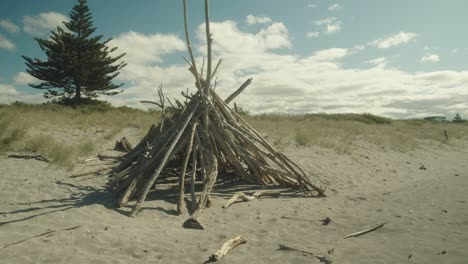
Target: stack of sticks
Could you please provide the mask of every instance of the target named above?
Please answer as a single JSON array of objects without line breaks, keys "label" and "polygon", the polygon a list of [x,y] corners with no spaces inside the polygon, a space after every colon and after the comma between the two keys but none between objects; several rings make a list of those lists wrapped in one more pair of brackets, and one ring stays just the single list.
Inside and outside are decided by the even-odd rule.
[{"label": "stack of sticks", "polygon": [[[294,162],[271,146],[259,133],[228,105],[234,99],[251,83],[252,79],[248,79],[241,87],[224,101],[215,92],[215,85],[211,84],[220,62],[212,72],[211,68],[211,38],[208,12],[208,0],[205,1],[206,30],[208,49],[207,69],[205,78],[198,71],[191,48],[187,26],[186,1],[184,0],[184,16],[187,46],[192,61],[186,60],[190,66],[189,71],[194,75],[197,92],[190,95],[183,93],[186,99],[184,103],[177,101],[170,113],[166,113],[164,103],[167,99],[159,89],[160,103],[155,103],[163,108],[163,116],[159,124],[152,126],[141,142],[125,155],[121,162],[111,171],[110,184],[121,193],[117,206],[125,206],[132,198],[136,200],[129,216],[135,216],[140,210],[150,190],[155,184],[156,180],[173,176],[177,171],[179,194],[177,209],[179,215],[185,209],[185,186],[190,185],[191,206],[189,210],[193,221],[203,210],[211,205],[210,195],[218,177],[218,172],[229,172],[230,177],[239,177],[253,184],[288,187],[315,192],[319,196],[324,196],[324,191],[312,183],[303,170]],[[197,200],[195,189],[196,181],[204,183],[202,190]]]}]

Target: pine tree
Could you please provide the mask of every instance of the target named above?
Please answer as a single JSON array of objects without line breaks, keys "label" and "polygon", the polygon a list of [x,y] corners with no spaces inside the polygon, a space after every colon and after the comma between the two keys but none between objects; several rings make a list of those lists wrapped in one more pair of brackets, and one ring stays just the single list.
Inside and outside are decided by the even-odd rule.
[{"label": "pine tree", "polygon": [[462,123],[463,121],[463,120],[459,114],[460,113],[457,113],[454,118],[453,121],[453,122],[458,123]]},{"label": "pine tree", "polygon": [[59,98],[53,100],[67,104],[79,104],[89,102],[100,94],[111,95],[119,93],[115,90],[124,84],[115,85],[112,81],[126,64],[124,62],[116,63],[126,54],[121,54],[113,58],[109,54],[118,48],[110,48],[106,45],[111,39],[101,41],[103,35],[92,36],[96,29],[92,22],[92,16],[85,0],[79,0],[69,14],[70,22],[63,22],[67,30],[57,27],[56,31],[52,31],[49,39],[34,38],[47,57],[46,61],[22,56],[26,63],[28,73],[43,82],[29,85],[34,88],[45,90],[44,97],[49,98]]}]

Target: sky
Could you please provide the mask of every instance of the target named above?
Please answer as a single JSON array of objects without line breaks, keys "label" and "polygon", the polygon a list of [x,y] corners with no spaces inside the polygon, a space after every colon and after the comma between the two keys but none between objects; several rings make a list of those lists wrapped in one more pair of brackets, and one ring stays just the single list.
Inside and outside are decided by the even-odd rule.
[{"label": "sky", "polygon": [[[336,0],[236,0],[210,0],[211,29],[213,37],[213,65],[222,58],[222,63],[218,72],[216,90],[221,97],[226,98],[249,78],[253,78],[252,84],[236,99],[238,105],[254,113],[370,113],[392,118],[418,118],[440,114],[450,119],[457,113],[468,120],[468,15],[468,1],[464,0]],[[96,33],[112,40],[109,45],[118,48],[114,54],[127,53],[123,58],[127,65],[113,83],[124,83],[123,92],[115,96],[100,98],[118,106],[123,105],[146,109],[140,100],[157,100],[157,88],[162,85],[164,93],[168,98],[180,98],[181,91],[195,92],[194,81],[183,58],[189,56],[186,48],[182,12],[182,0],[89,0],[88,5],[92,14]],[[45,101],[40,90],[30,88],[27,84],[39,82],[28,74],[22,56],[46,59],[34,38],[48,38],[50,31],[63,24],[76,1],[70,0],[17,0],[0,2],[0,103],[19,101],[38,103]],[[204,9],[202,0],[188,0],[189,31],[199,67],[207,53],[204,26]]]}]

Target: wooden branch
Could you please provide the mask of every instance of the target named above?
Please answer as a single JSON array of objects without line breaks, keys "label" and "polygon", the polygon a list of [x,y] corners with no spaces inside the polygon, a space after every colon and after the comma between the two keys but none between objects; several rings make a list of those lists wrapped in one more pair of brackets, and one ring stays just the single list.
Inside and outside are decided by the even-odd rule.
[{"label": "wooden branch", "polygon": [[233,204],[240,201],[237,200],[241,199],[240,200],[245,202],[246,201],[250,201],[256,198],[257,197],[251,196],[249,196],[242,192],[237,192],[239,193],[234,194],[223,206],[225,209],[229,207]]},{"label": "wooden branch", "polygon": [[312,252],[294,247],[283,244],[279,244],[279,246],[278,250],[286,250],[295,251],[307,254],[309,254],[315,257],[321,262],[325,263],[326,264],[332,264],[333,262],[333,261],[329,256],[323,255],[319,255]]},{"label": "wooden branch", "polygon": [[58,231],[68,231],[76,229],[82,226],[75,226],[73,227],[61,229],[51,230],[25,239],[20,240],[16,242],[4,245],[5,246],[0,247],[0,249],[3,249],[11,246],[16,245],[31,239],[44,236],[49,235]]},{"label": "wooden branch", "polygon": [[7,156],[9,157],[8,158],[26,159],[34,159],[40,161],[49,162],[49,160],[42,155],[31,155],[15,154],[11,154]]},{"label": "wooden branch", "polygon": [[[207,48],[207,71],[205,80],[205,94],[208,95],[209,93],[211,79],[212,73],[212,39],[210,29],[209,8],[209,1],[205,0],[205,28],[206,32]],[[208,129],[208,126],[205,126],[205,129]]]},{"label": "wooden branch", "polygon": [[162,160],[157,169],[153,174],[146,184],[137,202],[131,211],[130,216],[133,217],[138,213],[151,187],[165,166],[169,158],[173,154],[172,151],[176,145],[184,131],[186,127],[192,118],[197,109],[199,105],[199,100],[193,107],[191,112],[186,119],[182,127],[178,133],[175,137],[170,146],[167,150]]},{"label": "wooden branch", "polygon": [[192,126],[191,136],[190,137],[189,142],[184,160],[182,169],[181,174],[179,178],[179,198],[177,206],[177,212],[179,215],[181,214],[185,204],[184,199],[185,179],[186,171],[190,154],[192,151],[192,149],[194,138],[195,133],[197,125],[196,121]]},{"label": "wooden branch", "polygon": [[186,1],[187,0],[183,0],[183,8],[184,26],[186,39],[187,47],[191,60],[191,66],[193,69],[196,81],[197,87],[198,88],[201,93],[202,89],[200,81],[198,76],[196,64],[191,45],[189,32],[188,29],[187,7]]},{"label": "wooden branch", "polygon": [[242,192],[239,192],[233,195],[225,204],[222,208],[226,208],[225,209],[229,207],[233,204],[237,202],[247,202],[255,199],[259,197],[265,196],[278,197],[282,193],[278,191],[257,191],[251,196],[248,195]]},{"label": "wooden branch", "polygon": [[226,99],[223,101],[227,104],[228,104],[233,100],[248,87],[251,83],[253,78],[250,78],[242,84],[240,88],[239,88],[232,94]]},{"label": "wooden branch", "polygon": [[384,226],[385,223],[381,223],[371,228],[361,231],[349,234],[344,237],[345,239],[347,238],[360,236],[365,234],[376,230]]},{"label": "wooden branch", "polygon": [[224,243],[223,244],[220,249],[213,254],[209,257],[209,262],[215,262],[221,259],[225,256],[234,248],[240,245],[247,243],[247,239],[242,236],[238,236],[231,239],[230,239]]}]

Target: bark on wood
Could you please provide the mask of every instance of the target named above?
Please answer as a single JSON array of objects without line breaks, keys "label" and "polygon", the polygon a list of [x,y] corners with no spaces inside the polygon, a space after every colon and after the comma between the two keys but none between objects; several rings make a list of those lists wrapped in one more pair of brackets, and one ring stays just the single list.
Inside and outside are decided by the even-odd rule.
[{"label": "bark on wood", "polygon": [[194,139],[195,131],[196,131],[197,123],[192,124],[192,130],[190,138],[182,168],[181,174],[179,180],[179,198],[177,206],[177,213],[180,215],[182,213],[183,209],[185,206],[184,198],[185,186],[185,179],[186,171],[191,152],[192,152],[192,148]]},{"label": "bark on wood", "polygon": [[385,223],[381,223],[371,228],[361,231],[349,234],[344,237],[345,239],[347,238],[360,236],[365,234],[376,230],[384,226]]},{"label": "bark on wood", "polygon": [[239,235],[239,236],[230,239],[223,244],[220,249],[210,256],[209,259],[210,262],[215,262],[221,259],[225,256],[234,248],[240,245],[247,243],[247,239],[244,237]]},{"label": "bark on wood", "polygon": [[126,137],[124,137],[121,139],[116,141],[114,148],[114,150],[125,152],[129,152],[132,148],[132,146],[131,144]]}]

